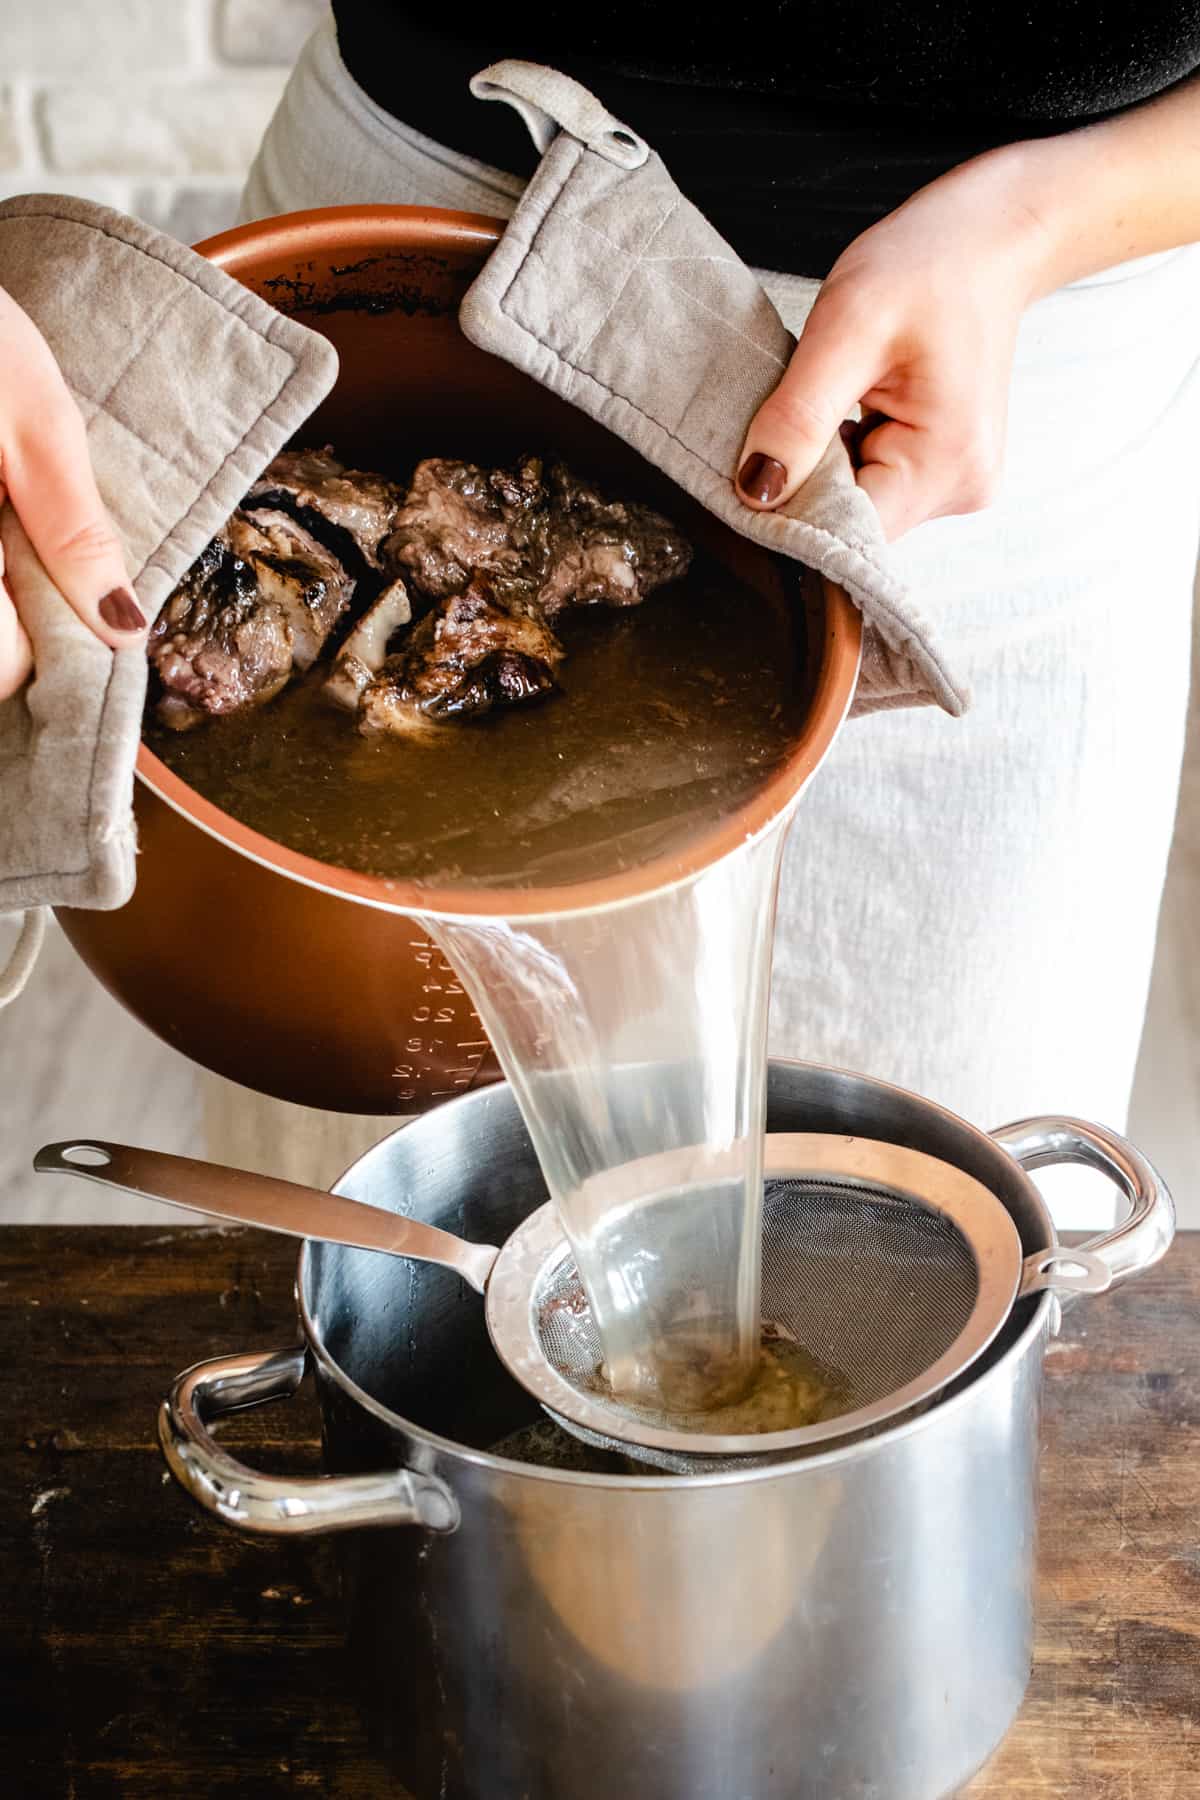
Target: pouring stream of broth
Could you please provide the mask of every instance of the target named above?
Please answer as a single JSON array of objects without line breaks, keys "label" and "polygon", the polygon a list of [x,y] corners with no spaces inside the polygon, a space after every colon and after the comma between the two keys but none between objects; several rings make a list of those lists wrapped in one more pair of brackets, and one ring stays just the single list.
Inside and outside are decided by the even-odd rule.
[{"label": "pouring stream of broth", "polygon": [[[735,1399],[749,1387],[759,1362],[760,1249],[767,1012],[774,902],[786,824],[786,820],[689,881],[614,908],[535,919],[421,919],[468,986],[514,1092],[575,1257],[604,1349],[608,1382],[617,1393],[667,1412],[695,1411]],[[666,1191],[641,1192],[630,1165],[671,1150],[689,1152],[687,1180]],[[645,1068],[644,1082],[615,1079],[632,1066]]]}]

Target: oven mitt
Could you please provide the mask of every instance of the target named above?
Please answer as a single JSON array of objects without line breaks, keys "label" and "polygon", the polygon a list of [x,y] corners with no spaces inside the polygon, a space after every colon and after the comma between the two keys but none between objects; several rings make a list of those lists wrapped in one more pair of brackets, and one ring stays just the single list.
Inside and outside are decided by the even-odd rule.
[{"label": "oven mitt", "polygon": [[[264,468],[335,383],[338,357],[328,340],[280,314],[203,257],[135,220],[89,202],[57,196],[23,196],[0,205],[0,284],[23,306],[46,338],[85,417],[89,447],[102,497],[122,537],[135,592],[149,620]],[[112,653],[86,628],[43,570],[10,506],[0,516],[7,580],[19,599],[36,658],[34,679],[0,706],[0,913],[53,905],[108,909],[123,904],[133,891],[135,843],[131,790],[148,672],[143,647]],[[18,988],[36,949],[40,921],[31,915],[7,975],[0,975],[0,1005]]]},{"label": "oven mitt", "polygon": [[957,716],[969,702],[968,692],[947,665],[936,636],[892,570],[877,513],[855,481],[846,448],[838,437],[798,493],[774,513],[753,513],[736,498],[732,482],[746,427],[784,372],[795,343],[755,276],[676,186],[657,154],[571,77],[533,63],[505,59],[482,70],[470,83],[478,99],[507,101],[522,115],[542,158],[498,245],[463,301],[459,322],[472,343],[506,360],[607,427],[737,532],[816,569],[843,587],[862,611],[866,626],[862,670],[853,713],[934,703]]}]

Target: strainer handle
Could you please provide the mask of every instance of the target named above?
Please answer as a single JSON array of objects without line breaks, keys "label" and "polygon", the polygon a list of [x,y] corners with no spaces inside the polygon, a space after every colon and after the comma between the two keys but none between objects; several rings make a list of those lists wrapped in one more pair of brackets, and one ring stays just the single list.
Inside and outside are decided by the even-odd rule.
[{"label": "strainer handle", "polygon": [[268,1176],[165,1153],[98,1140],[78,1138],[44,1146],[34,1156],[34,1171],[79,1176],[111,1189],[279,1233],[430,1262],[451,1269],[482,1294],[498,1251],[494,1246],[469,1243],[428,1223],[339,1195]]},{"label": "strainer handle", "polygon": [[1107,1268],[1113,1284],[1148,1270],[1164,1256],[1175,1234],[1175,1207],[1167,1186],[1147,1158],[1122,1136],[1104,1127],[1068,1117],[1048,1116],[1017,1121],[990,1134],[1026,1170],[1066,1163],[1084,1164],[1105,1174],[1130,1203],[1127,1215],[1116,1227],[1079,1247]]},{"label": "strainer handle", "polygon": [[437,1477],[403,1467],[372,1474],[279,1478],[251,1469],[219,1445],[206,1423],[232,1411],[293,1395],[304,1377],[308,1355],[302,1345],[272,1351],[229,1356],[197,1364],[179,1376],[159,1411],[159,1440],[169,1468],[179,1483],[206,1511],[242,1531],[269,1536],[311,1535],[360,1527],[418,1525],[433,1532],[453,1532],[459,1523],[459,1508],[451,1490]]}]

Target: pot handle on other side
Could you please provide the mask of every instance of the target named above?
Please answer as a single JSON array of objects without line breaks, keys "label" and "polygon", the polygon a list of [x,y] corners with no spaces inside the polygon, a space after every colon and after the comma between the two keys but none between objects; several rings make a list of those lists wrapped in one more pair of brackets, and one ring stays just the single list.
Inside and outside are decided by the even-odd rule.
[{"label": "pot handle on other side", "polygon": [[[1175,1235],[1175,1207],[1168,1188],[1146,1157],[1124,1138],[1109,1129],[1069,1117],[1047,1116],[1017,1121],[990,1134],[1026,1171],[1061,1163],[1083,1164],[1104,1173],[1129,1201],[1129,1214],[1110,1231],[1078,1247],[1107,1267],[1112,1284],[1148,1270],[1164,1256]],[[1071,1263],[1071,1250],[1066,1247],[1037,1260],[1044,1275],[1053,1262]],[[1028,1271],[1033,1258],[1029,1258],[1023,1290],[1032,1285]]]},{"label": "pot handle on other side", "polygon": [[435,1532],[453,1532],[459,1523],[459,1508],[451,1490],[437,1477],[403,1467],[374,1474],[279,1478],[251,1469],[222,1448],[206,1426],[208,1421],[242,1408],[293,1395],[300,1385],[308,1362],[303,1345],[271,1351],[228,1356],[195,1365],[179,1376],[159,1410],[158,1437],[170,1470],[182,1487],[207,1511],[239,1529],[261,1535],[296,1536],[373,1526],[418,1525]]}]

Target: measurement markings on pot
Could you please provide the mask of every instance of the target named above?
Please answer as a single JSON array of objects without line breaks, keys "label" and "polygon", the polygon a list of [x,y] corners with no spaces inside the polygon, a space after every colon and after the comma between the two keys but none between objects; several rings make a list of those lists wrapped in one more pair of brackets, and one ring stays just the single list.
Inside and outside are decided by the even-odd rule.
[{"label": "measurement markings on pot", "polygon": [[450,1085],[431,1089],[434,1098],[448,1098],[471,1087],[490,1047],[486,1036],[451,1040],[452,1053],[462,1061],[449,1064],[445,1037],[425,1034],[419,1029],[430,1024],[451,1026],[464,1020],[482,1029],[482,1023],[453,967],[437,950],[428,936],[407,940],[414,962],[427,974],[418,991],[432,998],[414,1007],[409,1016],[414,1032],[403,1044],[412,1061],[398,1064],[392,1069],[399,1101],[412,1101],[418,1097],[418,1076],[422,1067],[443,1068]]}]

